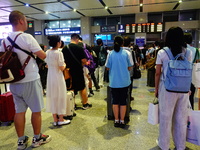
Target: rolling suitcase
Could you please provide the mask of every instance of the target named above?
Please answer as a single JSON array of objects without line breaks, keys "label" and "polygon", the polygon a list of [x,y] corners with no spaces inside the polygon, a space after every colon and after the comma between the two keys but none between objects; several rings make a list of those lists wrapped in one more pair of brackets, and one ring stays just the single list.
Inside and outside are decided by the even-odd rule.
[{"label": "rolling suitcase", "polygon": [[[7,92],[0,95],[0,122],[7,122],[9,126],[14,120],[15,110],[15,108],[13,100],[13,96],[11,92]],[[5,85],[1,85],[1,87],[3,86]],[[2,93],[2,90],[1,91]]]},{"label": "rolling suitcase", "polygon": [[73,91],[67,91],[67,104],[66,102],[67,107],[66,114],[65,113],[64,118],[72,120],[71,119],[73,118],[74,112],[75,101],[75,97],[73,96],[75,96]]},{"label": "rolling suitcase", "polygon": [[[112,106],[112,100],[111,89],[108,85],[107,88],[107,116],[108,120],[114,120],[114,116]],[[126,123],[130,121],[130,101],[131,103],[130,98],[129,89],[128,91],[127,95],[128,93],[127,100],[127,105],[126,114],[124,119]]]}]

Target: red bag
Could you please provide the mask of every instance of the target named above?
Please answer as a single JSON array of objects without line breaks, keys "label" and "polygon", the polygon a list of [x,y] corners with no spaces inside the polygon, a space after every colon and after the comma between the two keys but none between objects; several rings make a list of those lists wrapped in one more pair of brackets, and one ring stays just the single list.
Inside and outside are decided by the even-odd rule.
[{"label": "red bag", "polygon": [[12,96],[11,92],[6,92],[8,93],[1,94],[0,97],[0,120],[1,122],[5,122],[14,121],[15,109],[13,99],[13,94]]}]

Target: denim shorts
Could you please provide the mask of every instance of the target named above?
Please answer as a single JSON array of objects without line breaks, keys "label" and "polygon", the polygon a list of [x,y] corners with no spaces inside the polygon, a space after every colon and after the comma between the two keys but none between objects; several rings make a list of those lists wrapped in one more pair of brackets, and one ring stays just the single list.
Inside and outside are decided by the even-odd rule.
[{"label": "denim shorts", "polygon": [[44,106],[43,97],[42,88],[40,79],[38,79],[33,81],[22,83],[10,84],[10,90],[13,95],[15,106],[16,113],[18,113],[25,112],[29,106],[32,112],[40,112]]}]

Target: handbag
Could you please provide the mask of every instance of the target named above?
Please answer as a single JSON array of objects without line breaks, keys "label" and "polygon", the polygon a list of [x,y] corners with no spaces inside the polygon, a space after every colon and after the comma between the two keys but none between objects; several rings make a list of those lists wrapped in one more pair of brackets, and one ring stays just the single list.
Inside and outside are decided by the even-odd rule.
[{"label": "handbag", "polygon": [[200,145],[200,118],[199,120],[200,116],[200,111],[195,111],[190,108],[189,112],[190,111],[188,118],[187,131],[186,141],[192,143],[196,145]]},{"label": "handbag", "polygon": [[153,124],[151,125],[155,125],[159,123],[159,111],[158,107],[159,109],[158,105],[159,106],[157,98],[155,98],[153,102],[154,103],[149,103],[148,112],[148,123]]},{"label": "handbag", "polygon": [[155,66],[156,61],[156,57],[152,57],[154,58],[149,59],[146,64],[146,68],[149,69],[156,67]]},{"label": "handbag", "polygon": [[71,78],[70,69],[71,68],[65,68],[63,72],[64,76],[65,81],[66,80]]}]

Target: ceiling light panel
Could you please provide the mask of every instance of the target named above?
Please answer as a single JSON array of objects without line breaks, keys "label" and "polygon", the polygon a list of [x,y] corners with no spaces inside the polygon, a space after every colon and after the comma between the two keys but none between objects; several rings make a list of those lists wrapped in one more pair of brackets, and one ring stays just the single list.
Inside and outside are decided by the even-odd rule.
[{"label": "ceiling light panel", "polygon": [[114,6],[118,6],[133,5],[139,5],[139,0],[103,0],[106,5],[110,7]]},{"label": "ceiling light panel", "polygon": [[51,5],[47,3],[47,4],[33,5],[33,6],[45,11],[52,12],[57,11],[59,11],[72,10],[62,4],[61,3],[57,3],[51,4]]},{"label": "ceiling light panel", "polygon": [[15,7],[3,8],[6,10],[12,12],[10,11],[18,10],[25,14],[36,13],[41,13],[41,11],[35,9],[30,7],[27,7],[23,5],[24,6]]}]

